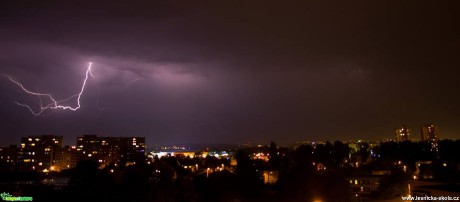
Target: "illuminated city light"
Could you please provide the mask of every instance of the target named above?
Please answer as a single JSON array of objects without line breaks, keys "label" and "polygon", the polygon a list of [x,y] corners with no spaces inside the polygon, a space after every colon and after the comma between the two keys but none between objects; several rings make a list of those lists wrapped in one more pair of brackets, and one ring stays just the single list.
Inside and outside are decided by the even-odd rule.
[{"label": "illuminated city light", "polygon": [[[11,81],[21,88],[22,90],[28,94],[32,95],[37,96],[40,98],[40,102],[42,96],[47,97],[50,101],[50,103],[44,106],[43,106],[41,102],[40,109],[36,112],[31,106],[24,104],[20,103],[16,101],[15,102],[17,105],[28,108],[31,113],[36,116],[40,115],[45,111],[49,109],[53,110],[54,109],[58,109],[75,111],[79,109],[81,106],[80,99],[83,93],[86,86],[87,81],[90,76],[94,78],[93,73],[92,75],[91,69],[92,63],[90,62],[85,74],[85,78],[79,93],[62,100],[58,100],[51,95],[52,94],[47,94],[36,92],[31,91],[26,88],[18,81],[14,79],[10,76],[6,75],[9,79]],[[78,106],[74,107],[67,105],[62,105],[58,104],[69,100],[76,97],[77,97],[77,105]]]}]

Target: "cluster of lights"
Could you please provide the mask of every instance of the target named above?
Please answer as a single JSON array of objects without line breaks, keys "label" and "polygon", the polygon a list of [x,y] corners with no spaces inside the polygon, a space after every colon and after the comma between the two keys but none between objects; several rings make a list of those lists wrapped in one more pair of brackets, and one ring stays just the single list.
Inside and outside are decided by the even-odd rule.
[{"label": "cluster of lights", "polygon": [[[208,167],[206,170],[206,174],[208,178],[209,176],[209,174],[215,172],[220,172],[224,170],[225,169],[225,165],[223,164],[220,165],[222,166],[219,166],[214,169]],[[195,166],[198,168],[198,165]]]},{"label": "cluster of lights", "polygon": [[261,160],[268,161],[270,156],[269,154],[259,153],[253,153],[253,159],[259,159]]}]

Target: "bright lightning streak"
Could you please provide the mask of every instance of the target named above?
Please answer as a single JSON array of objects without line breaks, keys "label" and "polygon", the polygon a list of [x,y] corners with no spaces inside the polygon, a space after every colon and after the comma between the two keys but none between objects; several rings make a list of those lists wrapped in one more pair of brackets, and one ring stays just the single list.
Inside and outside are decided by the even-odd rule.
[{"label": "bright lightning streak", "polygon": [[[28,105],[17,102],[15,102],[17,105],[28,108],[31,113],[36,116],[40,115],[41,114],[48,109],[55,109],[70,110],[75,111],[81,108],[80,98],[84,92],[88,78],[90,77],[94,78],[94,76],[91,71],[91,69],[92,63],[90,62],[85,74],[85,78],[79,93],[71,96],[68,98],[61,100],[57,100],[50,94],[46,94],[38,92],[39,91],[35,92],[29,90],[23,86],[20,82],[14,79],[10,76],[6,75],[9,79],[11,81],[21,88],[22,90],[28,94],[38,96],[40,100],[40,110],[36,111],[35,111]],[[76,97],[77,97],[77,106],[75,107],[70,106],[66,105],[62,105],[58,104],[69,100]],[[51,102],[47,105],[43,106],[41,97],[43,96],[48,97]]]}]

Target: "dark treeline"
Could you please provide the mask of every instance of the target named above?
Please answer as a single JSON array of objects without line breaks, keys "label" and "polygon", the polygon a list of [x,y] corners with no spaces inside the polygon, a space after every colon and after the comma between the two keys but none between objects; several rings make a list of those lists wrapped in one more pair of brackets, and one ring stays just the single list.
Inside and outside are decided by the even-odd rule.
[{"label": "dark treeline", "polygon": [[[237,166],[231,166],[231,160],[226,158],[219,159],[215,157],[197,158],[166,156],[128,166],[117,166],[113,164],[100,169],[98,163],[90,161],[81,161],[75,168],[56,173],[45,174],[41,173],[18,173],[7,164],[1,163],[0,172],[2,191],[18,192],[18,186],[8,182],[16,181],[39,180],[51,177],[69,177],[68,186],[58,189],[40,184],[32,184],[19,189],[20,196],[34,196],[34,201],[311,201],[315,200],[330,201],[358,201],[349,185],[346,178],[357,173],[369,173],[373,170],[389,170],[393,174],[381,182],[379,191],[369,197],[384,198],[404,194],[407,180],[417,169],[416,162],[431,162],[433,166],[431,172],[435,180],[459,181],[460,158],[455,155],[460,153],[460,141],[443,140],[438,142],[438,150],[434,150],[431,144],[424,142],[385,142],[372,147],[367,143],[358,144],[358,149],[351,149],[348,144],[337,141],[314,145],[301,145],[295,148],[278,147],[274,141],[267,147],[241,149],[236,152]],[[273,184],[264,184],[263,172],[277,172],[277,181]],[[269,160],[253,158],[256,153],[268,154]],[[217,172],[207,172],[209,168],[227,168]],[[405,165],[408,171],[402,172],[401,165]],[[198,169],[192,172],[190,166]]]}]

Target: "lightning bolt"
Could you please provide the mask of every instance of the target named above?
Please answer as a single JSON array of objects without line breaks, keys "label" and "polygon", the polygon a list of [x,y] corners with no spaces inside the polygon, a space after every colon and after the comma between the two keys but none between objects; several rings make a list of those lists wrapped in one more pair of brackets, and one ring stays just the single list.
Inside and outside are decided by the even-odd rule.
[{"label": "lightning bolt", "polygon": [[[68,110],[75,111],[81,108],[80,98],[84,92],[88,78],[90,77],[94,78],[94,76],[91,71],[91,69],[92,63],[90,62],[86,71],[84,80],[81,88],[78,94],[73,95],[67,98],[62,100],[58,100],[54,98],[51,94],[47,94],[38,92],[39,91],[35,92],[29,90],[25,87],[20,82],[16,80],[12,77],[8,75],[6,75],[9,79],[12,82],[18,86],[26,93],[31,95],[38,96],[40,101],[40,108],[39,110],[35,110],[31,107],[28,105],[21,103],[15,101],[16,104],[23,107],[27,108],[33,115],[38,116],[42,114],[45,111],[49,109],[53,110],[55,109]],[[77,99],[77,106],[73,107],[69,105],[62,105],[59,103],[65,102],[74,98],[76,97]],[[50,101],[50,103],[46,105],[43,105],[42,101],[42,97],[47,97]]]}]

